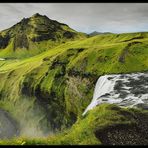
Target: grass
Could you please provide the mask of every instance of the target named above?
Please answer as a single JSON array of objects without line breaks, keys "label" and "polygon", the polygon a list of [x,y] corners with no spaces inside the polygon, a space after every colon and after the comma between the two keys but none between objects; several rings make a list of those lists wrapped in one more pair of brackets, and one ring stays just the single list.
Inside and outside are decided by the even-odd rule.
[{"label": "grass", "polygon": [[[100,76],[105,74],[122,73],[143,72],[148,70],[148,54],[147,33],[131,33],[126,34],[118,34],[100,35],[89,38],[70,41],[64,43],[51,45],[49,42],[42,42],[38,45],[32,45],[32,50],[25,50],[19,49],[15,52],[11,51],[12,47],[11,43],[6,49],[0,51],[0,58],[10,56],[16,59],[9,59],[4,61],[0,61],[0,101],[1,107],[10,112],[15,119],[19,122],[23,114],[29,117],[24,118],[24,123],[31,117],[32,118],[31,122],[39,124],[47,122],[49,129],[53,129],[56,131],[64,131],[73,125],[73,127],[67,131],[69,132],[60,134],[45,140],[26,140],[26,144],[35,143],[62,144],[101,144],[101,141],[97,139],[94,133],[96,122],[100,127],[111,124],[117,117],[117,121],[120,122],[120,116],[118,116],[116,111],[111,111],[105,106],[92,110],[89,116],[81,120],[81,116],[83,112],[92,99],[93,91],[97,80]],[[36,118],[37,113],[30,108],[37,108],[42,110],[38,117]],[[127,53],[124,58],[124,62],[120,62],[119,59],[123,54],[126,49]],[[26,100],[23,110],[19,109],[20,103]],[[18,140],[19,142],[11,140],[10,143],[22,144],[23,142]],[[36,101],[32,101],[31,97]],[[101,110],[102,113],[98,114]],[[100,120],[95,119],[98,117]],[[47,51],[44,51],[45,47]],[[28,114],[29,107],[30,109]],[[50,118],[50,120],[46,120]],[[107,123],[111,121],[111,123]]]}]

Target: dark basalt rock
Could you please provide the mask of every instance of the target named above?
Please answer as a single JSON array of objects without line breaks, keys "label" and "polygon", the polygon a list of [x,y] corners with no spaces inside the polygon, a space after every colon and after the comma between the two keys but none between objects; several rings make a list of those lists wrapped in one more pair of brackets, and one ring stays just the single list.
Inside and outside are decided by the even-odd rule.
[{"label": "dark basalt rock", "polygon": [[128,93],[125,91],[120,91],[119,99],[120,98],[124,98],[130,93]]},{"label": "dark basalt rock", "polygon": [[[111,95],[108,93],[105,94],[99,97],[103,98],[101,97],[107,97]],[[105,100],[104,98],[103,100]],[[107,100],[108,100],[108,99],[107,98]]]},{"label": "dark basalt rock", "polygon": [[52,64],[50,68],[51,69],[53,69],[58,66],[67,66],[65,65],[69,62],[65,61],[61,61],[57,59],[52,63]]},{"label": "dark basalt rock", "polygon": [[140,130],[140,128],[135,125],[124,125],[121,124],[117,125],[110,126],[105,129],[101,131],[96,131],[95,134],[97,138],[101,140],[101,142],[105,145],[142,145],[140,144],[144,145],[147,145],[148,143],[147,135],[145,135],[145,133]]},{"label": "dark basalt rock", "polygon": [[148,110],[148,104],[140,103],[142,104],[137,104],[136,107],[141,108],[147,110]]},{"label": "dark basalt rock", "polygon": [[[103,143],[101,144],[108,145],[147,145],[148,143],[148,118],[147,114],[143,114],[139,112],[138,114],[138,112],[135,114],[128,112],[120,110],[118,110],[118,112],[129,120],[133,121],[131,124],[130,122],[125,124],[123,119],[123,124],[121,124],[115,123],[109,126],[105,127],[101,129],[97,129],[94,131],[96,138],[97,138]],[[115,110],[117,111],[116,108]]]},{"label": "dark basalt rock", "polygon": [[29,44],[27,36],[24,34],[19,34],[15,36],[14,43],[14,50],[13,48],[14,52],[17,48],[24,48],[28,49],[29,48]]},{"label": "dark basalt rock", "polygon": [[124,50],[120,56],[118,60],[120,63],[124,63],[125,61],[126,56],[128,53],[128,49],[124,49]]},{"label": "dark basalt rock", "polygon": [[117,80],[119,81],[116,81],[114,88],[115,91],[120,91],[121,90],[123,86],[123,82],[121,80]]},{"label": "dark basalt rock", "polygon": [[74,38],[75,33],[67,31],[66,32],[65,31],[63,35],[64,37],[69,39],[70,38]]},{"label": "dark basalt rock", "polygon": [[[135,41],[134,42],[128,43],[128,44],[123,50],[120,56],[119,57],[118,61],[121,63],[125,63],[126,56],[129,54],[129,48],[133,45],[137,44],[141,44],[141,42]],[[139,37],[135,38],[131,39],[131,40],[135,39],[141,39],[144,37]],[[129,41],[130,41],[130,40],[126,40]]]},{"label": "dark basalt rock", "polygon": [[0,36],[0,49],[2,49],[6,48],[8,44],[10,39],[9,35],[8,35],[4,37]]},{"label": "dark basalt rock", "polygon": [[71,76],[80,76],[81,75],[80,71],[74,70],[75,69],[71,69],[68,71],[68,75]]},{"label": "dark basalt rock", "polygon": [[50,40],[55,41],[56,40],[54,35],[52,34],[43,34],[41,35],[40,35],[31,39],[33,42],[38,42],[46,40]]},{"label": "dark basalt rock", "polygon": [[82,52],[82,50],[83,52],[85,48],[78,48],[78,53]]},{"label": "dark basalt rock", "polygon": [[22,94],[30,97],[33,96],[33,90],[32,90],[27,82],[23,82],[23,85],[21,91]]},{"label": "dark basalt rock", "polygon": [[106,79],[111,80],[113,79],[113,77],[109,77]]}]

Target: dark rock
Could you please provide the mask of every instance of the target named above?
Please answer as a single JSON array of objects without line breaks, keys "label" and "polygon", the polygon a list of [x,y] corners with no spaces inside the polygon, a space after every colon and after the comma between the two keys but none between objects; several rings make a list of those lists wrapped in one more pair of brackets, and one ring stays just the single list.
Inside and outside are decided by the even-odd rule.
[{"label": "dark rock", "polygon": [[141,104],[137,104],[136,107],[141,108],[147,110],[148,110],[148,104],[140,103]]},{"label": "dark rock", "polygon": [[14,52],[17,48],[24,48],[28,49],[29,48],[29,44],[27,36],[24,34],[19,34],[15,36],[14,43],[14,50],[13,48]]},{"label": "dark rock", "polygon": [[126,125],[119,124],[115,125],[109,126],[102,130],[99,130],[95,131],[95,135],[100,141],[101,139],[102,144],[105,145],[147,145],[148,143],[148,141],[146,133],[141,131],[139,127],[136,125]]},{"label": "dark rock", "polygon": [[63,33],[63,35],[64,37],[69,39],[70,38],[74,38],[75,33],[67,31]]},{"label": "dark rock", "polygon": [[33,42],[39,42],[45,40],[51,40],[55,41],[56,40],[54,35],[52,34],[42,34],[38,36],[31,39]]},{"label": "dark rock", "polygon": [[78,51],[78,53],[84,51],[84,48],[79,48]]},{"label": "dark rock", "polygon": [[108,93],[105,94],[99,97],[103,98],[101,97],[107,97],[111,95]]},{"label": "dark rock", "polygon": [[2,49],[6,48],[8,44],[10,39],[9,35],[8,35],[4,37],[0,36],[0,49]]}]

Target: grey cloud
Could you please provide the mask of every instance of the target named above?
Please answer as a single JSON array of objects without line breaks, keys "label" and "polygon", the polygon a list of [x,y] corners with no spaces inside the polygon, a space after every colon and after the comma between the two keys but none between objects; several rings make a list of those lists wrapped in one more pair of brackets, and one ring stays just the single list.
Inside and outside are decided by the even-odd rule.
[{"label": "grey cloud", "polygon": [[91,32],[95,30],[98,31],[103,31],[103,32],[107,31],[120,33],[121,32],[131,32],[144,31],[148,31],[148,4],[146,3],[127,3],[129,4],[123,3],[69,3],[24,3],[10,4],[12,3],[2,4],[1,2],[0,7],[0,30],[5,29],[13,25],[18,22],[24,17],[29,17],[38,12],[39,13],[43,15],[47,15],[50,19],[58,20],[57,21],[68,24],[69,26],[78,31],[87,32]]}]

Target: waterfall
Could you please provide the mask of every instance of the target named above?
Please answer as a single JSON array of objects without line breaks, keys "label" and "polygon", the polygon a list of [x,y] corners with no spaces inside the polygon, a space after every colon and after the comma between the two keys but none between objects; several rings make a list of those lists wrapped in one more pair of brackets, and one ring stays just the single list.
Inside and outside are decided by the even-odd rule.
[{"label": "waterfall", "polygon": [[87,111],[92,109],[96,106],[103,103],[118,104],[119,106],[128,107],[143,107],[148,109],[148,73],[133,73],[131,74],[125,74],[107,75],[101,76],[98,80],[96,84],[93,96],[93,98],[91,102],[88,106],[83,113],[83,115],[85,115]]},{"label": "waterfall", "polygon": [[96,84],[93,97],[92,101],[86,109],[83,114],[84,114],[89,110],[95,107],[98,103],[98,98],[104,94],[108,93],[113,90],[114,82],[108,80],[108,75],[104,75],[106,76],[101,76],[98,80]]}]

